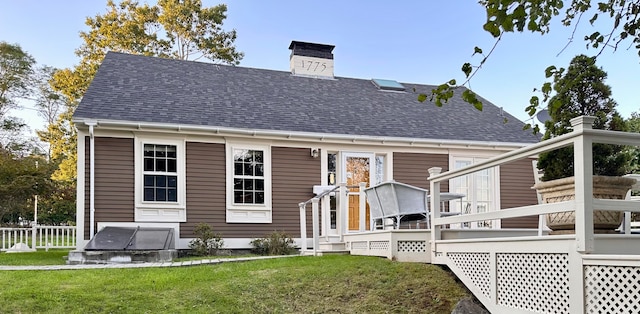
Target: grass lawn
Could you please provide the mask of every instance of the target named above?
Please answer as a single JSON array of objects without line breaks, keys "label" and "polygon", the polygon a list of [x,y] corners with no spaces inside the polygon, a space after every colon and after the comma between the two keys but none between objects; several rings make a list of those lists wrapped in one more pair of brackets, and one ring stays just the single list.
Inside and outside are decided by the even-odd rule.
[{"label": "grass lawn", "polygon": [[[46,271],[1,271],[0,277],[3,287],[0,291],[0,300],[11,300],[2,304],[0,312],[19,313],[46,312],[51,313],[160,313],[406,313],[449,313],[456,302],[469,294],[450,274],[433,265],[392,262],[381,257],[344,256],[300,257],[185,267],[133,269],[113,269]],[[3,258],[0,254],[0,264],[4,264]]]},{"label": "grass lawn", "polygon": [[63,256],[67,256],[69,251],[68,249],[51,249],[47,252],[41,249],[35,252],[11,253],[6,253],[4,252],[0,253],[0,265],[64,265],[66,262]]}]

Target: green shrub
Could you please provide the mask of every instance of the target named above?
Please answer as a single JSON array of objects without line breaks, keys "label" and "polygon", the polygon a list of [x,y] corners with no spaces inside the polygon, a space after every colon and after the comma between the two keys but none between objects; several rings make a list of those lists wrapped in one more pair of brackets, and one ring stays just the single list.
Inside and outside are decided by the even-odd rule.
[{"label": "green shrub", "polygon": [[197,237],[189,243],[189,248],[193,251],[193,255],[204,256],[216,255],[223,246],[224,242],[220,233],[214,233],[212,227],[205,223],[200,223],[195,227],[194,232]]},{"label": "green shrub", "polygon": [[254,239],[250,242],[253,247],[252,250],[253,253],[261,255],[288,255],[294,253],[296,250],[294,246],[294,241],[288,234],[284,232],[275,231],[263,238]]},{"label": "green shrub", "polygon": [[[613,100],[611,88],[604,83],[608,73],[595,65],[595,57],[588,57],[584,55],[578,55],[572,59],[567,70],[561,69],[552,73],[554,80],[553,89],[556,93],[549,101],[549,114],[551,119],[545,122],[546,129],[543,140],[554,138],[571,132],[573,128],[570,120],[579,116],[594,116],[596,119],[593,125],[593,129],[599,129],[619,131],[626,131],[628,128],[624,120],[616,110],[617,103]],[[593,144],[593,175],[620,176],[626,174],[630,169],[631,156],[625,146],[605,144]],[[574,149],[570,146],[539,154],[538,168],[544,172],[542,181],[547,181],[574,176]]]}]

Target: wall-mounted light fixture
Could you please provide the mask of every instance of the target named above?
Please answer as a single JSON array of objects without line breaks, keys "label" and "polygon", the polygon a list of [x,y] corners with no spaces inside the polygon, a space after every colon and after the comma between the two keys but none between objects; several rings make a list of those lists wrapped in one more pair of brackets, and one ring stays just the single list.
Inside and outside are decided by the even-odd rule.
[{"label": "wall-mounted light fixture", "polygon": [[319,148],[312,148],[311,147],[310,152],[311,157],[316,158],[320,157],[319,156],[320,150]]}]

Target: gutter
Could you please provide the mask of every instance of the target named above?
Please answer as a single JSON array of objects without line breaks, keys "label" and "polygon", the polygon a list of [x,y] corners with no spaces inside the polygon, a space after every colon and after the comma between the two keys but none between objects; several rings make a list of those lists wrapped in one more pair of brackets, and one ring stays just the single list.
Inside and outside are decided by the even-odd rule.
[{"label": "gutter", "polygon": [[90,239],[92,239],[95,233],[95,148],[94,127],[97,126],[97,121],[85,121],[85,124],[89,126],[90,142],[90,197]]},{"label": "gutter", "polygon": [[[394,137],[382,137],[359,135],[354,135],[323,133],[282,131],[272,130],[248,129],[226,127],[206,126],[144,122],[140,122],[116,120],[98,120],[101,127],[139,131],[149,131],[196,132],[207,133],[218,136],[233,135],[252,137],[274,137],[289,140],[314,140],[322,142],[345,141],[362,144],[373,144],[377,145],[382,144],[403,144],[411,146],[454,147],[468,148],[473,147],[493,147],[518,148],[528,146],[537,142],[524,143],[514,142],[495,142],[433,139],[416,138]],[[77,118],[72,121],[78,125],[82,123],[88,125],[92,121],[97,124],[97,120],[91,120],[83,118]]]}]

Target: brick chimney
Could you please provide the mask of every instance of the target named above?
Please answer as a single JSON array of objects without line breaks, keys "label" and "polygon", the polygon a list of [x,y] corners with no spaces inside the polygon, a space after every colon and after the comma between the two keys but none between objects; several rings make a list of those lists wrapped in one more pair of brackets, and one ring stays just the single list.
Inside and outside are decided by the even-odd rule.
[{"label": "brick chimney", "polygon": [[335,46],[329,45],[296,41],[292,41],[289,47],[292,51],[290,57],[290,65],[291,73],[295,75],[300,75],[324,78],[334,78],[334,59],[332,51]]}]

